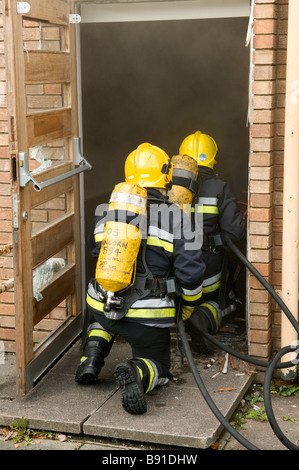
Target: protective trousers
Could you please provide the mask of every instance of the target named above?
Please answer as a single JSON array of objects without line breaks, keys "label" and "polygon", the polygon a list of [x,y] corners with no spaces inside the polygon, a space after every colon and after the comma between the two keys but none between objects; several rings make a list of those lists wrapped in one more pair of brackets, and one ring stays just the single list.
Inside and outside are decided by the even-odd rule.
[{"label": "protective trousers", "polygon": [[[93,313],[92,320],[88,328],[87,339],[85,344],[80,364],[84,364],[84,360],[90,350],[90,344],[94,347],[92,354],[98,358],[99,372],[104,364],[104,359],[109,355],[114,339],[118,334],[130,344],[132,351],[132,358],[138,362],[140,372],[145,394],[158,385],[164,385],[172,377],[170,371],[170,332],[169,328],[161,328],[146,326],[136,322],[130,322],[125,319],[116,321],[108,319],[104,315]],[[79,365],[77,376],[80,368]]]}]

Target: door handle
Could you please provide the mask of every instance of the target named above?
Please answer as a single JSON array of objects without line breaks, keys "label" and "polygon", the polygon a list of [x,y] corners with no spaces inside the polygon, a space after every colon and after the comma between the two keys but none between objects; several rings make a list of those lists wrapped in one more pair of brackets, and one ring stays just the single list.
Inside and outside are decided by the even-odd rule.
[{"label": "door handle", "polygon": [[80,148],[80,140],[77,136],[74,140],[74,161],[76,168],[58,176],[42,182],[37,182],[34,177],[30,174],[28,164],[28,156],[27,152],[19,152],[19,183],[20,187],[26,187],[31,181],[34,189],[38,192],[45,188],[64,180],[83,172],[92,168],[91,164],[81,155]]}]

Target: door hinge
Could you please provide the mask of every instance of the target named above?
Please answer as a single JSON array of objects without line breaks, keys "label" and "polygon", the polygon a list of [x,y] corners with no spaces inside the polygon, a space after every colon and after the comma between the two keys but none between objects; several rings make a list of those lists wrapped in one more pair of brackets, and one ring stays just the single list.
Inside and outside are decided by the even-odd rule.
[{"label": "door hinge", "polygon": [[28,2],[24,2],[21,1],[17,2],[17,13],[22,14],[27,13],[29,12],[31,7],[29,3]]},{"label": "door hinge", "polygon": [[70,14],[69,17],[69,22],[72,24],[79,24],[81,21],[81,16],[78,14]]}]

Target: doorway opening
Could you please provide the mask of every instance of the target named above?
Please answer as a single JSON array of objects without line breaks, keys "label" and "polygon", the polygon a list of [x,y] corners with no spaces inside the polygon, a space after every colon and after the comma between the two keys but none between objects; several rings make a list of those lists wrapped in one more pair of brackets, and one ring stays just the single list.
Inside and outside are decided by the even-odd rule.
[{"label": "doorway opening", "polygon": [[[146,142],[159,146],[171,156],[178,153],[180,144],[187,135],[199,130],[212,136],[216,141],[219,149],[218,170],[219,176],[228,182],[237,199],[242,202],[247,202],[248,184],[248,164],[249,142],[247,122],[248,98],[249,50],[245,46],[248,17],[209,19],[104,23],[81,23],[80,28],[81,44],[82,112],[84,144],[84,154],[93,167],[93,171],[85,173],[85,214],[86,240],[91,227],[97,205],[108,201],[114,185],[124,180],[124,162],[129,153],[141,143]],[[86,247],[86,274],[87,280],[94,275],[94,264]]]}]

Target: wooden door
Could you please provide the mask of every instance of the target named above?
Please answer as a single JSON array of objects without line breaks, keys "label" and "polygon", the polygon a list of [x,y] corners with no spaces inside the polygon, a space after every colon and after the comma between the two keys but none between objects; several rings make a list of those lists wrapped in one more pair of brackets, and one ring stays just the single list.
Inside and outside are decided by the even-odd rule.
[{"label": "wooden door", "polygon": [[[74,14],[74,2],[67,0],[30,0],[26,2],[6,0],[4,13],[7,68],[13,210],[13,242],[15,285],[17,386],[18,394],[27,393],[38,380],[75,340],[81,331],[82,303],[80,207],[80,172],[89,167],[78,150],[78,123],[76,53],[76,24],[70,23],[70,15]],[[52,325],[45,338],[44,324]]]}]

